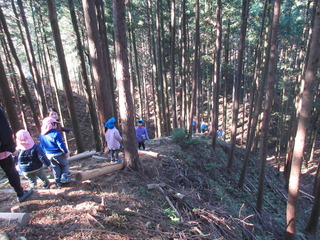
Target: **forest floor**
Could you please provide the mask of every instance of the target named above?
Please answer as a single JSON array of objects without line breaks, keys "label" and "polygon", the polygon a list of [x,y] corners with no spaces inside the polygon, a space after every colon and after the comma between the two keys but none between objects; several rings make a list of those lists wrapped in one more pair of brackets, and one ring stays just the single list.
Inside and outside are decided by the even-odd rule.
[{"label": "forest floor", "polygon": [[[57,189],[54,185],[48,190],[36,190],[27,201],[19,204],[7,181],[1,181],[0,186],[0,212],[9,212],[17,205],[20,212],[32,214],[28,225],[24,226],[16,221],[10,221],[0,220],[0,233],[4,233],[12,240],[25,239],[29,240],[42,239],[63,239],[67,240],[92,239],[222,239],[230,240],[237,239],[283,239],[285,227],[286,194],[282,173],[272,166],[272,159],[268,165],[266,172],[263,212],[258,214],[255,207],[258,182],[258,164],[256,159],[252,157],[245,185],[243,190],[236,188],[241,165],[239,160],[243,153],[243,149],[237,149],[233,170],[229,171],[226,166],[229,144],[219,140],[215,153],[210,146],[210,136],[205,134],[196,136],[195,145],[182,148],[169,137],[151,140],[146,143],[147,147],[146,151],[139,151],[142,171],[138,173],[126,169],[101,176],[82,182],[73,181],[64,185],[62,189]],[[312,192],[314,177],[309,167],[309,171],[305,170],[302,180],[299,204],[298,234],[296,239],[312,239],[302,232],[307,222],[312,206]],[[81,160],[70,161],[70,169],[73,174],[80,171],[98,168],[112,164],[108,161],[89,157]],[[28,182],[23,180],[23,187],[28,188]],[[46,169],[48,175],[52,178],[52,174]],[[101,155],[109,159],[106,153]]]}]

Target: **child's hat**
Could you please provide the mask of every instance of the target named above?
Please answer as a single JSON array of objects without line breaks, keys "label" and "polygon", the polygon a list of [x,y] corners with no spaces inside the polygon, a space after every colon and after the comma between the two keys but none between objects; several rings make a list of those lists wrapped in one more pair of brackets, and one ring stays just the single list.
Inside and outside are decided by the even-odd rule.
[{"label": "child's hat", "polygon": [[61,123],[54,118],[52,117],[47,117],[45,118],[44,118],[42,122],[41,133],[43,135],[47,133],[47,132],[53,128],[53,123]]},{"label": "child's hat", "polygon": [[31,149],[34,145],[34,141],[30,135],[30,134],[27,130],[21,129],[23,130],[19,130],[16,134],[16,136],[17,148],[21,150],[26,150]]},{"label": "child's hat", "polygon": [[109,129],[113,129],[115,125],[116,119],[114,117],[110,118],[105,124],[105,128],[106,127]]},{"label": "child's hat", "polygon": [[140,119],[139,118],[138,123],[144,123],[144,120]]}]

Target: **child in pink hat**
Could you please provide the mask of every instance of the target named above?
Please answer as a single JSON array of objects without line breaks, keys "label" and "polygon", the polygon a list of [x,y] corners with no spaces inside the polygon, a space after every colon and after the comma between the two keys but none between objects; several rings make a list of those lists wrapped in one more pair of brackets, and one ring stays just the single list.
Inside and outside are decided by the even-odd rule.
[{"label": "child in pink hat", "polygon": [[17,150],[21,150],[18,156],[18,165],[24,176],[28,179],[29,183],[32,188],[37,186],[37,178],[41,179],[43,183],[43,188],[49,188],[50,183],[43,170],[43,163],[49,168],[53,168],[54,167],[50,162],[46,156],[43,150],[39,145],[35,144],[29,132],[25,130],[19,130],[16,134]]}]

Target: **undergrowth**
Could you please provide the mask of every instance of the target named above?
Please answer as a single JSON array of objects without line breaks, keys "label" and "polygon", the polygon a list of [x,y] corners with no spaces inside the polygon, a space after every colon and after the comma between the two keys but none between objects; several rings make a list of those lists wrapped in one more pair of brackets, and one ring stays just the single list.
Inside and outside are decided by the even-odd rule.
[{"label": "undergrowth", "polygon": [[[182,129],[175,129],[171,139],[181,147],[182,152],[176,154],[177,160],[181,160],[186,166],[195,170],[204,177],[207,177],[212,192],[210,204],[218,207],[229,213],[234,218],[245,219],[244,223],[251,227],[256,239],[281,239],[285,231],[286,202],[283,195],[285,195],[283,178],[279,177],[279,172],[270,166],[267,166],[263,199],[263,209],[260,214],[256,208],[256,202],[258,189],[259,169],[257,159],[251,158],[250,166],[247,172],[245,184],[243,189],[238,189],[238,183],[242,166],[242,161],[241,151],[239,151],[233,167],[231,170],[227,168],[228,144],[218,139],[216,148],[214,151],[211,146],[211,139],[207,139],[203,136],[199,137],[188,137],[186,130]],[[300,228],[297,234],[297,239],[306,239]],[[201,189],[199,180],[194,186]],[[207,182],[201,181],[205,184]]]}]

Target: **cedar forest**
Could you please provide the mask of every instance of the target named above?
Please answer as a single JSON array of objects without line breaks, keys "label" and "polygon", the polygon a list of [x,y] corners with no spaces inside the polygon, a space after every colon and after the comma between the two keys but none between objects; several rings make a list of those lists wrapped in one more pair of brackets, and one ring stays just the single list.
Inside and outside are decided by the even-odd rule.
[{"label": "cedar forest", "polygon": [[[194,0],[137,0],[46,0],[0,0],[1,57],[0,62],[0,98],[13,131],[26,128],[36,137],[49,107],[57,107],[63,122],[73,128],[69,147],[70,151],[75,154],[94,149],[99,152],[104,150],[104,124],[110,117],[117,117],[123,138],[124,164],[126,168],[138,172],[142,169],[136,144],[134,125],[137,119],[144,119],[152,139],[172,137],[182,134],[182,143],[204,135],[209,142],[208,146],[217,154],[223,141],[228,147],[224,170],[232,174],[239,167],[235,188],[243,189],[253,156],[258,159],[254,167],[258,174],[255,209],[259,213],[263,212],[266,167],[270,158],[285,180],[287,205],[283,227],[283,239],[308,239],[302,237],[303,233],[316,237],[318,225],[320,201],[320,177],[318,169],[313,177],[312,209],[308,213],[308,221],[298,224],[301,177],[303,168],[318,167],[319,100],[320,12],[320,0],[228,0],[224,1]],[[84,111],[90,118],[87,129],[83,130],[80,111]],[[208,124],[208,132],[202,135],[199,128],[202,121]],[[85,105],[80,105],[77,101],[84,98]],[[218,138],[216,134],[220,129],[224,134]],[[237,154],[240,148],[242,153],[240,158]]]}]

